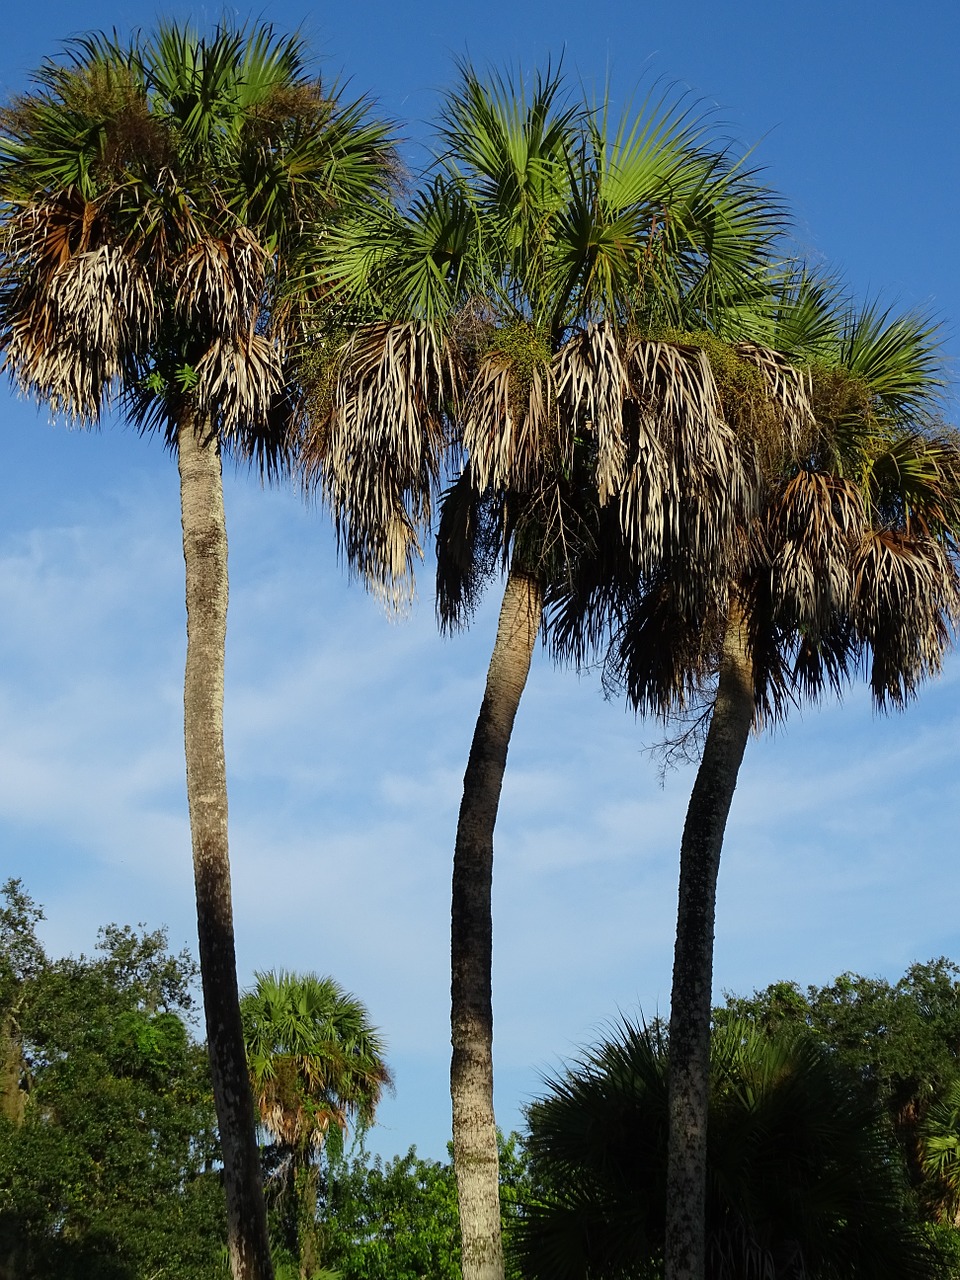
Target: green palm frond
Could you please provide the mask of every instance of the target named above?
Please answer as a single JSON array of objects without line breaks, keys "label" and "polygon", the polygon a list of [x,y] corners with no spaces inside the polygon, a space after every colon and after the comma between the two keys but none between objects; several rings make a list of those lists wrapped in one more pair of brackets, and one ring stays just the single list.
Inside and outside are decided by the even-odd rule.
[{"label": "green palm frond", "polygon": [[874,302],[851,313],[840,335],[834,360],[851,374],[864,380],[885,410],[899,420],[929,412],[932,401],[943,384],[940,373],[939,326],[918,312],[896,316]]},{"label": "green palm frond", "polygon": [[475,213],[459,184],[438,175],[424,191],[418,193],[405,213],[388,204],[377,204],[356,219],[333,231],[324,248],[323,271],[338,289],[344,304],[355,309],[362,318],[385,315],[401,324],[404,318],[416,317],[435,327],[443,326],[477,287],[478,259],[477,223]]},{"label": "green palm frond", "polygon": [[933,1199],[932,1208],[937,1220],[955,1227],[960,1219],[960,1081],[953,1080],[931,1106],[920,1127],[920,1143],[922,1168],[931,1185],[929,1194]]},{"label": "green palm frond", "polygon": [[549,67],[535,76],[528,92],[521,78],[495,73],[483,80],[468,62],[459,64],[460,83],[447,97],[441,114],[440,136],[443,147],[441,162],[449,171],[466,179],[468,188],[490,222],[502,229],[511,248],[518,246],[563,201],[565,170],[581,108],[564,101],[564,85],[559,71]]}]

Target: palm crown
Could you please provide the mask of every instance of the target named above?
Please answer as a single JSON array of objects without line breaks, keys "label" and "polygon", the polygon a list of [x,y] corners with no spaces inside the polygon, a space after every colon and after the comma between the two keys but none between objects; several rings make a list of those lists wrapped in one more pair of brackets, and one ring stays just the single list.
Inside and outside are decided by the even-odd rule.
[{"label": "palm crown", "polygon": [[[573,474],[597,490],[601,504],[613,502],[638,557],[685,522],[706,544],[724,521],[706,518],[707,487],[719,511],[739,494],[735,452],[701,354],[652,340],[653,335],[738,303],[747,293],[783,224],[780,207],[746,170],[708,143],[704,124],[687,111],[648,101],[638,116],[611,123],[605,110],[569,102],[559,76],[549,71],[525,91],[503,77],[484,80],[466,66],[443,111],[436,169],[405,209],[377,207],[327,239],[328,266],[359,323],[343,346],[329,350],[316,424],[306,446],[308,471],[338,512],[348,557],[365,573],[387,564],[397,578],[408,570],[427,522],[444,448],[466,463],[440,530],[442,616],[453,623],[469,610],[476,584],[469,556],[457,558],[466,529],[501,529],[506,547],[532,543],[522,533],[532,516],[557,534],[532,540],[555,549],[589,534],[571,501]],[[685,482],[695,470],[700,487]]]},{"label": "palm crown", "polygon": [[65,63],[48,62],[36,73],[37,88],[4,111],[0,163],[6,211],[3,240],[6,263],[0,300],[7,363],[24,389],[36,394],[56,412],[95,421],[111,395],[120,392],[138,422],[163,425],[172,443],[185,400],[217,431],[222,441],[273,466],[287,447],[293,395],[289,359],[314,298],[303,283],[306,263],[338,210],[383,189],[391,171],[387,133],[361,103],[342,104],[308,74],[301,40],[277,38],[268,25],[245,31],[218,30],[209,40],[169,24],[149,40],[122,45],[115,38],[92,36],[72,43]]}]

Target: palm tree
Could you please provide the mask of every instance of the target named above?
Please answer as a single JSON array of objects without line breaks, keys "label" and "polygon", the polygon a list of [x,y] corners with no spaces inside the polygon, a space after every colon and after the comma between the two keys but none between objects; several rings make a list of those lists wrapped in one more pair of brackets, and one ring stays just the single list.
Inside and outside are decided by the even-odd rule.
[{"label": "palm tree", "polygon": [[[710,1280],[823,1280],[842,1275],[895,1279],[943,1274],[911,1207],[905,1169],[882,1106],[870,1098],[855,1074],[840,1065],[833,1054],[811,1035],[780,1030],[775,1035],[733,1018],[714,1033],[711,1046],[710,1122],[707,1173],[707,1239],[705,1275]],[[547,1095],[530,1106],[527,1144],[536,1199],[523,1206],[518,1229],[518,1249],[524,1275],[552,1280],[582,1280],[599,1274],[611,1280],[652,1280],[663,1275],[667,1186],[669,1042],[662,1026],[638,1027],[626,1022],[566,1071],[547,1081]]]},{"label": "palm tree", "polygon": [[256,986],[241,997],[241,1010],[252,1086],[261,1124],[274,1140],[278,1197],[282,1207],[286,1247],[298,1261],[302,1278],[313,1275],[317,1265],[316,1216],[318,1169],[313,1159],[325,1145],[340,1149],[350,1119],[362,1129],[371,1124],[383,1089],[393,1083],[384,1059],[384,1045],[362,1002],[347,993],[331,978],[280,972],[256,974]]},{"label": "palm tree", "polygon": [[371,120],[364,103],[343,104],[307,73],[301,39],[278,37],[270,26],[217,30],[208,38],[167,23],[147,40],[92,35],[69,44],[64,60],[43,63],[31,91],[8,104],[1,117],[0,344],[13,379],[57,414],[93,424],[116,398],[140,429],[158,429],[177,456],[180,474],[187,609],[185,744],[206,1028],[223,1153],[231,1263],[235,1278],[271,1275],[254,1124],[239,1013],[229,868],[222,712],[227,569],[220,458],[230,452],[273,475],[289,460],[297,392],[291,362],[322,283],[304,274],[322,236],[341,210],[367,201],[388,182],[391,160],[384,128]]},{"label": "palm tree", "polygon": [[[804,278],[783,290],[759,329],[762,307],[738,321],[742,335],[752,323],[765,340],[795,354],[795,364],[760,359],[748,342],[730,347],[703,339],[717,365],[727,361],[721,381],[725,415],[743,440],[760,495],[759,510],[743,524],[730,576],[713,599],[705,598],[694,630],[676,603],[677,573],[668,564],[649,580],[627,584],[627,604],[611,589],[603,605],[620,618],[608,659],[608,676],[623,685],[638,710],[670,713],[704,690],[709,723],[682,837],[678,922],[670,1021],[670,1155],[667,1198],[666,1275],[669,1280],[703,1280],[708,1062],[716,885],[724,830],[749,732],[785,715],[792,701],[841,689],[864,667],[878,708],[904,705],[923,678],[937,671],[960,607],[955,538],[960,516],[960,447],[935,424],[936,354],[930,327],[916,317],[891,318],[873,308],[841,313],[830,288]],[[789,421],[770,402],[784,376],[804,388]],[[586,597],[582,590],[563,606],[570,634]]]},{"label": "palm tree", "polygon": [[[597,521],[612,523],[636,573],[648,568],[670,547],[689,556],[691,598],[719,561],[735,505],[745,499],[735,440],[723,420],[703,353],[650,336],[733,302],[753,280],[780,228],[780,209],[750,175],[704,141],[704,123],[685,111],[651,103],[619,122],[565,98],[560,77],[550,70],[524,91],[507,78],[482,79],[467,65],[443,112],[439,165],[406,211],[381,211],[327,242],[346,298],[369,317],[335,353],[307,453],[308,470],[339,514],[347,553],[364,571],[385,562],[401,569],[429,512],[428,482],[447,439],[467,462],[444,500],[438,536],[438,608],[445,627],[464,623],[486,578],[501,565],[508,573],[494,650],[465,775],[454,857],[451,959],[453,1131],[466,1278],[488,1280],[502,1276],[492,1071],[491,898],[493,835],[510,736],[543,617],[545,591],[598,536]],[[370,538],[358,513],[373,509],[392,537]]]}]

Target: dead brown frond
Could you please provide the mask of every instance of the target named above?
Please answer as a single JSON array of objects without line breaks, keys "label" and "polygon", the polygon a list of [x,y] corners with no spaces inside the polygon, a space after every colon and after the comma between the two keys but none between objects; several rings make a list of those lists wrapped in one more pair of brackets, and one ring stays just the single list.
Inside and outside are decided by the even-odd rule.
[{"label": "dead brown frond", "polygon": [[196,367],[196,404],[201,416],[217,422],[226,442],[241,441],[245,432],[254,431],[266,423],[270,409],[281,391],[283,383],[283,365],[281,355],[273,341],[256,333],[249,332],[242,336],[229,336],[212,340]]},{"label": "dead brown frond", "polygon": [[490,348],[480,357],[461,409],[462,446],[470,461],[476,484],[482,488],[527,490],[536,484],[545,462],[557,466],[571,461],[572,440],[560,441],[557,414],[557,392],[549,348],[529,325],[520,323],[492,331]]},{"label": "dead brown frond", "polygon": [[77,249],[74,244],[90,242],[89,227],[71,225],[57,206],[49,223],[44,208],[27,210],[17,221],[6,243],[16,256],[15,267],[3,276],[3,307],[9,319],[4,345],[4,363],[22,390],[47,402],[52,412],[84,421],[96,421],[115,382],[128,372],[150,342],[154,324],[154,295],[145,272],[122,248],[105,243],[93,248]]},{"label": "dead brown frond", "polygon": [[960,580],[956,564],[942,544],[931,538],[917,538],[891,530],[870,530],[865,534],[853,558],[854,594],[852,613],[857,630],[872,651],[870,685],[879,706],[889,701],[900,706],[912,695],[922,678],[939,672],[943,656],[960,615]]},{"label": "dead brown frond", "polygon": [[595,457],[595,478],[598,500],[603,506],[619,493],[625,477],[627,457],[627,442],[624,427],[624,402],[631,388],[616,329],[611,323],[589,325],[561,348],[553,362],[556,392],[561,414],[572,425],[575,436],[590,437]]},{"label": "dead brown frond", "polygon": [[623,611],[621,621],[606,654],[603,671],[604,686],[608,693],[623,690],[637,713],[664,719],[700,704],[718,663],[726,605],[725,584],[718,584],[718,594],[694,621],[690,618],[688,601],[679,586],[682,575],[675,568],[662,571],[657,580],[641,585]]},{"label": "dead brown frond", "polygon": [[329,504],[349,562],[388,600],[401,604],[411,592],[412,557],[420,555],[418,531],[429,523],[432,495],[446,442],[446,412],[456,392],[455,356],[434,328],[418,321],[401,324],[372,324],[354,332],[324,366],[330,387],[322,396],[305,399],[316,415],[306,424],[302,456],[306,485],[318,489]]},{"label": "dead brown frond", "polygon": [[248,229],[238,226],[222,236],[203,235],[190,241],[172,265],[172,282],[176,306],[185,323],[217,335],[236,337],[255,326],[263,293],[268,256],[262,245]]},{"label": "dead brown frond", "polygon": [[[720,394],[707,356],[700,347],[652,340],[635,340],[627,361],[640,444],[620,497],[624,535],[642,557],[645,542],[659,555],[677,550],[708,574],[714,571],[718,558],[727,555],[737,523],[748,517],[756,502],[735,433],[725,419]],[[657,488],[644,495],[643,488],[653,480]],[[651,463],[660,469],[651,473]]]},{"label": "dead brown frond", "polygon": [[809,372],[790,361],[788,357],[774,350],[751,343],[739,343],[733,348],[739,359],[755,367],[761,375],[764,398],[774,407],[788,446],[797,451],[816,423],[812,399],[812,382]]},{"label": "dead brown frond", "polygon": [[763,538],[754,542],[755,555],[768,555],[774,618],[789,617],[791,625],[796,625],[818,637],[826,632],[836,612],[848,609],[851,595],[850,555],[867,522],[861,491],[838,476],[800,468],[771,498],[764,521]]}]

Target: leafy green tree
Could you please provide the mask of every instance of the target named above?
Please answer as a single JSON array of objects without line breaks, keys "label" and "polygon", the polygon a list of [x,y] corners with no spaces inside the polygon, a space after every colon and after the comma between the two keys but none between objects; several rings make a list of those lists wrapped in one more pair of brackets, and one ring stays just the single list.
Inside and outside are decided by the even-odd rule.
[{"label": "leafy green tree", "polygon": [[[713,1040],[708,1148],[706,1277],[710,1280],[833,1280],[837,1277],[945,1276],[945,1260],[916,1219],[904,1173],[881,1110],[867,1098],[857,1077],[811,1037],[783,1029],[771,1034],[731,1017],[720,1026]],[[539,1193],[528,1204],[520,1224],[519,1247],[524,1275],[554,1280],[584,1280],[592,1276],[653,1280],[663,1276],[668,1185],[668,1044],[663,1029],[625,1025],[561,1075],[548,1081],[548,1094],[529,1109],[531,1172]]]},{"label": "leafy green tree", "polygon": [[335,1155],[342,1151],[343,1137],[351,1120],[361,1132],[371,1124],[383,1089],[391,1087],[391,1078],[384,1056],[384,1044],[363,1003],[330,978],[281,972],[256,974],[256,986],[240,998],[251,1080],[261,1124],[275,1144],[267,1157],[279,1215],[283,1247],[297,1262],[302,1280],[309,1280],[319,1262],[316,1234],[319,1170],[316,1159],[324,1146]]},{"label": "leafy green tree", "polygon": [[[461,1280],[460,1237],[456,1181],[452,1164],[420,1159],[413,1147],[406,1154],[385,1162],[362,1151],[350,1158],[336,1157],[327,1163],[320,1198],[322,1254],[324,1262],[346,1280]],[[498,1136],[504,1240],[507,1247],[507,1275],[518,1280],[511,1247],[528,1193],[529,1179],[525,1150],[517,1134]]]},{"label": "leafy green tree", "polygon": [[206,1055],[189,1033],[190,990],[197,973],[187,954],[171,955],[164,931],[142,932],[111,926],[102,930],[94,958],[51,960],[44,953],[34,929],[40,914],[17,881],[5,885],[5,906],[0,911],[0,971],[5,975],[0,1016],[16,1007],[21,1067],[19,1108],[0,1117],[0,1275],[21,1280],[43,1280],[53,1274],[66,1280],[144,1280],[201,1280],[221,1274],[226,1239],[218,1165],[219,1150]]},{"label": "leafy green tree", "polygon": [[451,1165],[419,1158],[414,1148],[385,1162],[378,1157],[372,1159],[365,1153],[328,1160],[320,1200],[320,1226],[321,1254],[324,1264],[348,1280],[460,1280],[460,1247],[456,1181]]},{"label": "leafy green tree", "polygon": [[185,745],[207,1038],[222,1141],[232,1267],[237,1280],[259,1280],[271,1271],[252,1109],[239,1013],[229,868],[222,708],[228,572],[220,457],[230,452],[272,474],[289,459],[297,394],[294,357],[323,282],[310,275],[321,239],[338,215],[378,194],[391,172],[386,135],[362,104],[344,104],[308,73],[301,39],[278,37],[269,25],[217,29],[207,38],[176,24],[160,24],[152,36],[121,43],[116,36],[91,35],[70,43],[63,59],[42,64],[31,91],[13,100],[0,114],[0,253],[0,346],[17,385],[61,415],[93,423],[117,397],[135,424],[160,431],[179,462],[187,607]]},{"label": "leafy green tree", "polygon": [[765,1031],[804,1031],[830,1051],[861,1083],[866,1096],[886,1111],[901,1147],[921,1208],[935,1221],[954,1222],[957,1208],[958,1094],[960,1083],[960,967],[944,957],[914,964],[896,982],[847,972],[823,987],[810,986],[804,991],[793,982],[777,982],[747,998],[727,995],[725,1006],[714,1012],[714,1023],[745,1019]]},{"label": "leafy green tree", "polygon": [[[327,414],[306,447],[308,467],[342,516],[346,546],[361,566],[390,556],[410,539],[373,545],[352,519],[357,493],[395,513],[395,529],[405,532],[429,513],[426,497],[411,508],[398,501],[414,475],[431,476],[437,451],[449,436],[467,464],[444,500],[438,539],[439,612],[444,625],[460,625],[469,615],[485,579],[503,567],[506,583],[494,648],[466,771],[455,846],[452,905],[452,1067],[454,1159],[459,1185],[465,1276],[477,1280],[502,1276],[492,1065],[491,912],[493,837],[508,747],[551,583],[568,575],[580,545],[596,541],[600,508],[636,574],[648,570],[674,542],[685,546],[691,591],[713,565],[727,529],[725,512],[742,492],[733,437],[722,418],[709,367],[699,351],[655,337],[666,325],[685,326],[742,296],[780,227],[780,208],[746,171],[704,141],[704,121],[661,102],[618,120],[571,99],[552,70],[523,89],[506,77],[484,80],[465,65],[442,110],[440,160],[406,210],[384,210],[328,241],[345,295],[372,320],[355,331],[338,359]],[[336,463],[346,444],[365,437],[397,463],[350,453],[352,483],[346,488]]]}]

